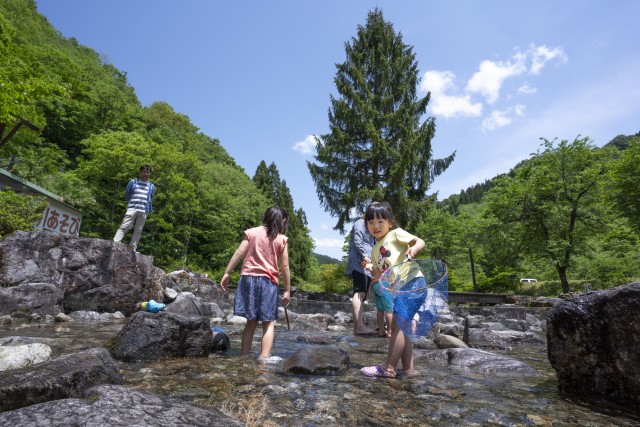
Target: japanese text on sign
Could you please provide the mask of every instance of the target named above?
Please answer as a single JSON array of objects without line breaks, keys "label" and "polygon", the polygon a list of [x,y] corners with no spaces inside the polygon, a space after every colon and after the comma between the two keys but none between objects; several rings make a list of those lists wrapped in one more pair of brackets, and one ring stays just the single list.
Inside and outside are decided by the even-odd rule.
[{"label": "japanese text on sign", "polygon": [[77,236],[79,232],[81,222],[81,218],[68,213],[54,207],[49,206],[46,210],[42,222],[42,229],[56,232],[62,234]]}]

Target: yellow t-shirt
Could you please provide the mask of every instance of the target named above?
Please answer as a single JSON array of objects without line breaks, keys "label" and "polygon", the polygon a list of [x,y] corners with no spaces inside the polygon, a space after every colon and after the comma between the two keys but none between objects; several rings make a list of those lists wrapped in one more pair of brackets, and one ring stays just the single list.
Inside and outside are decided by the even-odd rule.
[{"label": "yellow t-shirt", "polygon": [[[401,263],[407,261],[406,253],[409,247],[409,243],[417,239],[417,237],[399,228],[391,230],[373,247],[371,259],[374,267],[384,273],[388,268]],[[400,270],[393,272],[397,278],[401,278],[402,282],[405,283],[416,277],[422,276],[420,269],[415,263],[410,263]]]}]

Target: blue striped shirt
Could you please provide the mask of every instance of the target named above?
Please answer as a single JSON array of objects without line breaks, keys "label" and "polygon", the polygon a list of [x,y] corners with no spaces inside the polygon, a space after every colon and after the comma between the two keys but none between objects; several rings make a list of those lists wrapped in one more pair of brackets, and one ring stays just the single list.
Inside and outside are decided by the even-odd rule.
[{"label": "blue striped shirt", "polygon": [[148,213],[152,211],[152,201],[155,191],[155,186],[149,181],[143,181],[136,178],[129,182],[125,191],[125,197],[128,202],[128,209],[133,209],[137,211]]}]

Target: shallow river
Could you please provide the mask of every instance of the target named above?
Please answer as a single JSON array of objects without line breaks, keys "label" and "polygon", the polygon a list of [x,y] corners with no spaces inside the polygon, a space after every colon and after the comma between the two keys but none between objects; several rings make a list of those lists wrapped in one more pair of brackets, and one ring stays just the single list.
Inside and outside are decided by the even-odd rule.
[{"label": "shallow river", "polygon": [[[348,351],[351,363],[346,373],[339,376],[305,376],[282,373],[282,361],[259,363],[254,356],[259,349],[258,332],[254,340],[253,357],[238,357],[240,327],[222,327],[232,340],[232,349],[226,354],[213,354],[206,358],[167,360],[144,364],[119,363],[126,386],[183,400],[202,407],[214,406],[252,426],[468,426],[640,426],[640,419],[626,414],[624,409],[615,409],[562,396],[558,391],[555,374],[547,359],[546,349],[539,347],[514,347],[507,355],[527,363],[541,372],[540,376],[485,375],[448,367],[420,358],[421,350],[415,350],[417,375],[395,379],[374,379],[363,377],[359,372],[360,367],[383,362],[388,344],[385,338],[354,337],[347,332],[319,332],[297,331],[295,322],[289,332],[284,325],[277,325],[274,354],[284,359],[301,347],[313,345],[297,341],[298,336],[320,335],[331,338],[333,345]],[[54,357],[106,344],[123,326],[123,321],[94,323],[76,321],[62,324],[38,325],[33,324],[0,326],[0,336],[40,336],[53,348]]]}]

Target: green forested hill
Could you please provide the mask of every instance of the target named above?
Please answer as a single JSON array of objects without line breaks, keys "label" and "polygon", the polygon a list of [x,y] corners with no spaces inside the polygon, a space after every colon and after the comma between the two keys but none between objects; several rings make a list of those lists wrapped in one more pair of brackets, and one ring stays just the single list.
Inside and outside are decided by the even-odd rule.
[{"label": "green forested hill", "polygon": [[112,239],[125,211],[124,188],[128,180],[137,176],[140,164],[150,164],[154,168],[151,179],[158,189],[154,204],[154,212],[148,219],[139,248],[144,253],[155,256],[155,264],[165,269],[185,268],[216,273],[223,270],[240,240],[243,230],[260,223],[264,211],[270,204],[280,204],[291,213],[289,232],[292,276],[296,279],[307,279],[317,264],[311,252],[313,245],[309,236],[304,211],[295,208],[285,183],[280,180],[274,164],[269,171],[271,188],[255,184],[227,153],[218,140],[199,131],[186,115],[176,112],[169,104],[159,101],[149,106],[142,106],[125,74],[106,61],[94,50],[64,37],[39,14],[34,0],[3,0],[0,4],[0,133],[6,135],[20,117],[41,128],[40,134],[22,127],[0,151],[0,167],[37,184],[56,194],[85,213],[80,236]]}]

